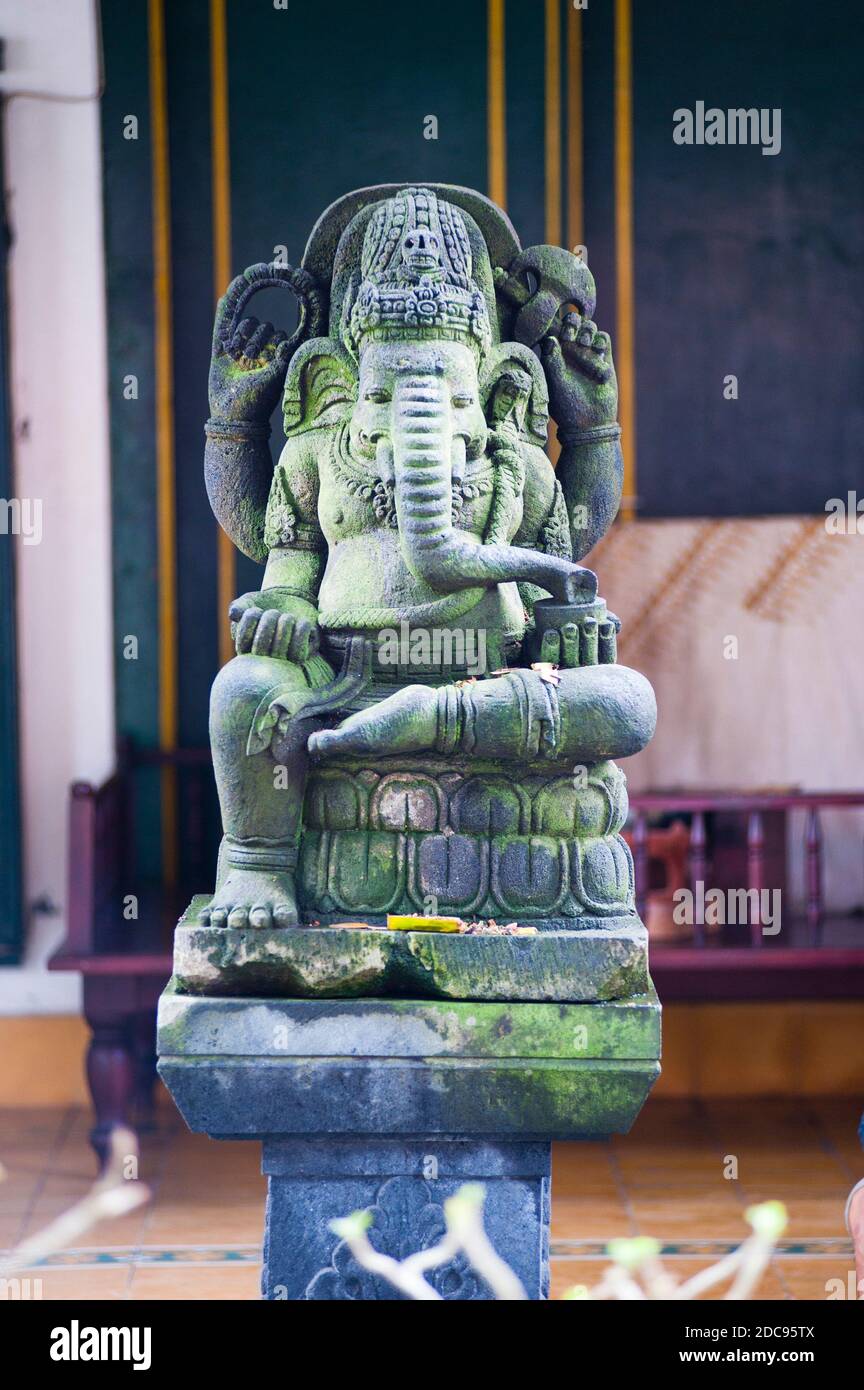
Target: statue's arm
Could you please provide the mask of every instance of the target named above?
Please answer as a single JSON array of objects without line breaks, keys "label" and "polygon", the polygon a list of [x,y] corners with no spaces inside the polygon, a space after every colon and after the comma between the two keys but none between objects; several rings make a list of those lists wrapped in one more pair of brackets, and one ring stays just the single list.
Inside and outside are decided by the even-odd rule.
[{"label": "statue's arm", "polygon": [[[263,563],[268,555],[262,532],[274,468],[269,446],[270,418],[283,389],[288,365],[301,333],[314,333],[322,315],[313,280],[304,270],[261,264],[250,267],[233,281],[219,303],[215,318],[209,380],[210,418],[206,424],[205,477],[209,499],[217,520],[236,545],[253,560]],[[301,325],[289,341],[284,332],[245,314],[247,302],[258,290],[278,285],[289,288],[301,302]]]},{"label": "statue's arm", "polygon": [[561,451],[556,473],[570,520],[572,558],[579,561],[610,528],[620,505],[623,477],[623,466],[617,421],[618,391],[608,335],[598,331],[595,324],[570,313],[564,322],[561,338],[547,335],[540,348],[550,393],[551,412],[556,422]]},{"label": "statue's arm", "polygon": [[315,444],[321,433],[316,431],[289,439],[274,472],[265,517],[264,541],[269,553],[261,593],[277,590],[288,608],[292,608],[291,599],[298,600],[300,605],[311,606],[317,615],[317,597],[326,562],[327,546],[318,521],[319,477]]},{"label": "statue's arm", "polygon": [[618,511],[621,498],[623,474],[623,460],[618,438],[609,436],[598,439],[563,435],[558,432],[562,447],[557,469],[557,474],[569,520],[573,559],[578,561],[589,552],[610,527]]},{"label": "statue's arm", "polygon": [[269,444],[270,428],[268,423],[252,419],[232,420],[213,413],[205,426],[206,438],[204,460],[205,482],[211,507],[220,525],[243,552],[259,562],[266,557],[262,546],[261,520],[265,512],[273,471],[272,457]]},{"label": "statue's arm", "polygon": [[318,522],[318,470],[312,435],[306,434],[289,440],[274,471],[266,507],[262,541],[268,554],[261,589],[238,597],[231,606],[230,619],[238,653],[249,652],[304,661],[317,649],[318,591],[326,563],[327,546]]}]

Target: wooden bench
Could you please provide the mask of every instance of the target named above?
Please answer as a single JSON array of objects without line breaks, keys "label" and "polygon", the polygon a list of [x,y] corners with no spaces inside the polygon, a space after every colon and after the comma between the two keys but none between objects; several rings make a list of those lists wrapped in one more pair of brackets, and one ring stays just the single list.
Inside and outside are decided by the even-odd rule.
[{"label": "wooden bench", "polygon": [[[697,920],[686,942],[649,941],[651,974],[662,1000],[822,999],[861,998],[864,993],[864,916],[860,907],[844,914],[827,915],[824,904],[822,811],[864,811],[864,792],[760,792],[747,791],[661,792],[634,793],[630,799],[633,827],[626,833],[634,854],[637,906],[650,931],[652,890],[667,885],[668,867],[654,841],[669,833],[651,828],[660,821],[680,824],[688,843],[683,847],[687,886],[742,890],[780,889],[782,897],[782,931],[765,936],[757,913],[745,924],[711,932]],[[788,908],[787,840],[797,829],[802,836],[806,902],[797,914]],[[685,867],[676,852],[677,868]]]},{"label": "wooden bench", "polygon": [[[79,970],[83,977],[83,1011],[92,1034],[87,1055],[87,1076],[96,1118],[90,1137],[100,1161],[104,1159],[108,1134],[118,1123],[144,1128],[151,1119],[155,1069],[155,1008],[159,996],[172,972],[172,930],[193,893],[214,879],[218,833],[205,830],[207,802],[215,815],[215,793],[208,749],[189,749],[166,752],[138,749],[126,741],[119,750],[117,772],[99,787],[80,781],[70,788],[66,939],[49,960],[49,970]],[[139,869],[135,829],[136,783],[147,768],[156,779],[165,774],[182,779],[183,875],[173,888],[147,878]]]}]

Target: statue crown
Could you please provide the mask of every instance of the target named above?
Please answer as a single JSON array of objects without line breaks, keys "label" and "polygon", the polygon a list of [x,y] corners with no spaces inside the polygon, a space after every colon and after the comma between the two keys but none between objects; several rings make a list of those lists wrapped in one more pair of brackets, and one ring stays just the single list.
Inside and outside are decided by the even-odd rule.
[{"label": "statue crown", "polygon": [[346,325],[345,336],[348,347],[359,354],[365,340],[416,337],[449,339],[468,343],[480,356],[492,343],[486,300],[472,277],[471,247],[462,213],[427,188],[406,188],[376,207],[365,234],[361,257],[362,281]]}]

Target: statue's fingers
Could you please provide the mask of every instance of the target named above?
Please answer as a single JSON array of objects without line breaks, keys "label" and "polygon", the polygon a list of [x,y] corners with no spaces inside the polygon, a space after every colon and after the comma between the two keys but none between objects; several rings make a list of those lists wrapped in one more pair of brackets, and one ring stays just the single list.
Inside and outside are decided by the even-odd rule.
[{"label": "statue's fingers", "polygon": [[281,330],[275,329],[269,338],[263,345],[259,352],[259,358],[263,360],[265,364],[269,366],[274,362],[278,350],[281,344],[287,341],[287,334]]},{"label": "statue's fingers", "polygon": [[279,616],[278,611],[270,609],[264,611],[256,626],[251,646],[251,650],[254,655],[269,656],[271,652],[271,646],[276,632]]},{"label": "statue's fingers", "polygon": [[[277,378],[285,374],[291,354],[291,345],[287,338],[283,337],[276,345],[273,355],[260,370],[272,377]],[[265,357],[267,351],[265,348]]]},{"label": "statue's fingers", "polygon": [[596,324],[590,320],[584,319],[577,335],[577,340],[580,346],[591,346],[597,331]]},{"label": "statue's fingers", "polygon": [[292,659],[299,662],[305,662],[318,651],[320,639],[317,625],[307,619],[299,618],[296,623],[290,654]]},{"label": "statue's fingers", "polygon": [[245,355],[250,359],[256,359],[261,356],[264,347],[274,332],[273,325],[267,321],[258,325],[248,337],[245,348]]},{"label": "statue's fingers", "polygon": [[235,642],[238,654],[248,653],[251,649],[255,632],[258,622],[262,615],[262,610],[252,605],[243,615],[237,627]]},{"label": "statue's fingers", "polygon": [[231,604],[229,608],[228,614],[230,622],[239,622],[253,601],[251,597],[247,595],[236,598]]},{"label": "statue's fingers", "polygon": [[295,621],[293,615],[284,613],[279,615],[270,653],[276,658],[287,659]]},{"label": "statue's fingers", "polygon": [[262,365],[262,369],[271,367],[276,359],[276,353],[281,343],[286,340],[286,335],[277,330],[277,331],[270,340],[264,343],[258,352],[258,360]]},{"label": "statue's fingers", "polygon": [[584,344],[580,341],[568,342],[563,343],[563,361],[568,367],[576,369],[593,380],[605,381],[611,372],[610,361],[594,351],[590,345]]},{"label": "statue's fingers", "polygon": [[579,631],[576,623],[566,623],[561,630],[561,656],[560,663],[562,667],[571,668],[579,665]]},{"label": "statue's fingers", "polygon": [[543,634],[540,651],[539,660],[556,665],[560,664],[561,643],[560,634],[555,629],[547,629]]},{"label": "statue's fingers", "polygon": [[608,334],[599,330],[595,335],[591,346],[593,351],[600,355],[604,354],[609,350],[610,344],[610,339]]},{"label": "statue's fingers", "polygon": [[566,341],[571,341],[575,340],[579,331],[581,323],[581,319],[577,312],[568,312],[563,319],[561,335],[562,339]]},{"label": "statue's fingers", "polygon": [[558,338],[551,334],[541,340],[541,354],[544,366],[548,374],[557,379],[563,374],[564,366],[561,344]]},{"label": "statue's fingers", "polygon": [[250,317],[241,321],[237,326],[231,338],[229,345],[229,352],[236,356],[242,355],[245,351],[247,340],[258,327],[258,318]]},{"label": "statue's fingers", "polygon": [[214,350],[224,350],[225,345],[229,343],[235,329],[237,319],[245,303],[254,291],[254,287],[247,278],[247,274],[241,274],[234,279],[218,303],[214,323],[214,333],[213,338]]},{"label": "statue's fingers", "polygon": [[269,339],[264,345],[260,355],[264,357],[269,363],[273,360],[278,348],[282,343],[287,342],[287,334],[280,329],[275,329]]}]

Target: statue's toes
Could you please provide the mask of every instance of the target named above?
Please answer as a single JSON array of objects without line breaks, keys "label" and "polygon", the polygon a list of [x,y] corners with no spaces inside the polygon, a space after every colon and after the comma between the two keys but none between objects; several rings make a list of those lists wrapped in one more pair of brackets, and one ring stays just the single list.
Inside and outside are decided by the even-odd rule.
[{"label": "statue's toes", "polygon": [[249,915],[248,908],[244,905],[237,905],[231,909],[228,915],[227,924],[229,928],[236,929],[245,928],[248,924],[248,919]]},{"label": "statue's toes", "polygon": [[208,904],[208,906],[202,909],[199,914],[199,924],[206,926],[210,925],[211,917],[211,910]]},{"label": "statue's toes", "polygon": [[266,903],[256,903],[249,911],[248,917],[250,926],[254,928],[269,928],[272,924],[272,914],[270,905]]},{"label": "statue's toes", "polygon": [[298,925],[298,917],[296,909],[290,904],[285,902],[277,902],[274,907],[273,914],[274,924],[280,928],[293,927]]},{"label": "statue's toes", "polygon": [[226,909],[221,907],[216,907],[211,909],[209,914],[211,926],[220,928],[224,928],[227,924],[228,914]]}]

